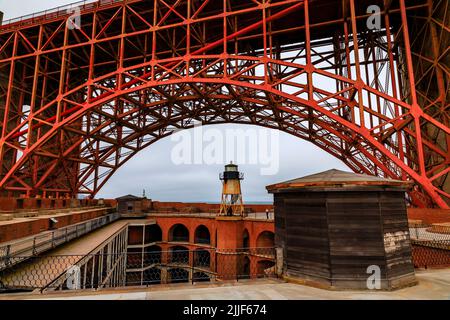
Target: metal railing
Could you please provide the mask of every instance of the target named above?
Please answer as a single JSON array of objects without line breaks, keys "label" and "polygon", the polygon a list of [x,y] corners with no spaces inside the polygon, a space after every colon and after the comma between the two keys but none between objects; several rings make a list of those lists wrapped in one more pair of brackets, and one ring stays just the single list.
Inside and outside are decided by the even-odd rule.
[{"label": "metal railing", "polygon": [[194,242],[196,244],[207,244],[207,245],[211,244],[211,239],[208,237],[195,237]]},{"label": "metal railing", "polygon": [[[208,248],[197,250],[177,250],[161,251],[125,252],[113,254],[101,254],[81,256],[52,256],[16,258],[20,261],[7,269],[0,272],[0,292],[9,292],[19,290],[30,291],[38,289],[42,291],[47,290],[58,290],[97,289],[127,286],[146,286],[159,284],[180,283],[211,282],[218,281],[250,279],[276,277],[276,256],[274,248],[251,248],[246,250],[236,249],[214,249]],[[109,266],[116,264],[122,265],[122,261],[126,261],[114,278],[124,280],[107,283]]]},{"label": "metal railing", "polygon": [[120,217],[120,213],[114,213],[104,216],[76,224],[57,229],[53,231],[48,231],[33,237],[29,237],[20,241],[16,241],[10,244],[0,246],[0,271],[31,257],[36,256],[46,251],[54,248],[62,244],[70,241],[99,228],[116,220]]},{"label": "metal railing", "polygon": [[73,9],[77,8],[81,10],[81,11],[97,9],[120,2],[135,2],[139,0],[83,0],[66,5],[57,7],[27,15],[6,20],[3,21],[2,25],[0,25],[0,30],[5,29],[11,28],[17,26],[27,25],[36,23],[40,21],[56,19],[59,18],[72,15],[73,13]]},{"label": "metal railing", "polygon": [[435,224],[415,223],[417,224],[410,224],[409,228],[412,247],[412,255],[414,266],[417,268],[429,268],[450,267],[450,226],[439,225]]},{"label": "metal railing", "polygon": [[187,235],[185,236],[173,236],[170,238],[170,242],[179,242],[188,243],[189,241],[189,236]]}]

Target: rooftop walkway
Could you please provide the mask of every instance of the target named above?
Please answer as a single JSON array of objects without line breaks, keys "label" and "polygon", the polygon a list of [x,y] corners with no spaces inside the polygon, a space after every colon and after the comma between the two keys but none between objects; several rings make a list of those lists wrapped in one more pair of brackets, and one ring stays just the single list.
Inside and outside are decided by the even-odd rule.
[{"label": "rooftop walkway", "polygon": [[[17,239],[6,242],[0,243],[0,258],[13,259],[16,257],[33,256],[49,250],[82,236],[94,230],[119,218],[119,214],[112,214],[108,215],[103,215],[97,218],[92,219],[73,224],[57,229],[44,231],[30,236]],[[89,209],[77,212],[77,214],[87,213],[98,210],[104,212],[106,208],[99,208],[95,209]],[[4,267],[4,263],[0,262],[0,270]],[[63,214],[58,216],[61,217],[68,214]],[[21,259],[16,259],[17,262]],[[9,261],[10,263],[15,261]]]},{"label": "rooftop walkway", "polygon": [[391,292],[383,291],[332,291],[274,280],[252,280],[218,284],[198,284],[194,285],[176,284],[135,289],[122,289],[95,291],[68,292],[64,293],[54,292],[43,294],[15,294],[1,295],[0,300],[22,299],[91,300],[173,300],[177,299],[188,300],[213,300],[217,299],[234,300],[308,300],[312,299],[325,300],[382,300],[386,299],[395,300],[425,299],[450,300],[450,268],[437,270],[417,271],[416,274],[419,284],[415,286]]},{"label": "rooftop walkway", "polygon": [[[44,287],[51,283],[71,266],[75,264],[80,260],[103,244],[107,240],[114,235],[119,232],[128,225],[128,221],[119,220],[92,232],[82,237],[72,241],[46,253],[32,261],[17,266],[12,272],[2,279],[4,285],[17,287],[15,279],[26,279],[26,285],[30,287]],[[33,278],[33,273],[37,270],[48,270],[47,278],[37,277]],[[55,261],[60,256],[72,256],[71,259],[66,258]]]}]

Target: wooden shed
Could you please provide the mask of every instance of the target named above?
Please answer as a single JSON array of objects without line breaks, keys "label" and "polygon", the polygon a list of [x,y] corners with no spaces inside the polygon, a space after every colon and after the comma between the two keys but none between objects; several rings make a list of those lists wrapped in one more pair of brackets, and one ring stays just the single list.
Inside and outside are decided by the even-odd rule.
[{"label": "wooden shed", "polygon": [[342,289],[380,289],[389,290],[411,285],[416,283],[411,254],[411,248],[407,216],[405,193],[409,186],[407,182],[351,173],[333,169],[328,171],[272,185],[266,187],[269,192],[274,194],[275,230],[275,242],[277,247],[282,248],[284,260],[283,268],[286,279],[322,287]]}]

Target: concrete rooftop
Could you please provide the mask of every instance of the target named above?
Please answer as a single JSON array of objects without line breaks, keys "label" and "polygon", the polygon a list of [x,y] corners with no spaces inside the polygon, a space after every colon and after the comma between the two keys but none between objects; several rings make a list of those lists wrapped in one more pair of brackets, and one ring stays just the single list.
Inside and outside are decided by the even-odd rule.
[{"label": "concrete rooftop", "polygon": [[309,300],[313,299],[324,300],[412,300],[420,299],[429,300],[450,300],[450,269],[441,269],[437,270],[417,271],[416,275],[419,282],[416,286],[390,292],[386,291],[332,291],[295,284],[273,279],[251,280],[219,284],[175,284],[145,288],[131,288],[95,291],[68,292],[64,293],[58,292],[42,294],[9,294],[0,296],[0,300],[25,299],[56,300],[172,300],[178,299],[183,300]]}]

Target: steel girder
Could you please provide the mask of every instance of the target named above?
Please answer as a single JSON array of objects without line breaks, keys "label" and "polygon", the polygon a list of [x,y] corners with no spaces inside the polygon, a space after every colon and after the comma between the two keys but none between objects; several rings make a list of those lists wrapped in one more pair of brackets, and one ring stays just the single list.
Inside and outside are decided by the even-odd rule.
[{"label": "steel girder", "polygon": [[[75,196],[82,193],[94,196],[119,167],[141,150],[178,129],[191,127],[196,119],[204,124],[227,123],[253,124],[281,130],[311,142],[343,161],[356,172],[414,181],[416,185],[409,195],[414,205],[449,208],[450,135],[448,105],[448,18],[442,1],[396,1],[312,0],[180,1],[108,1],[83,8],[80,28],[67,29],[67,15],[0,27],[0,104],[2,137],[0,141],[0,191],[5,195]],[[381,28],[371,30],[366,27],[366,7],[374,2],[380,6]],[[431,38],[416,33],[422,19],[427,20],[433,33]],[[424,50],[417,41],[431,41],[433,50]],[[432,90],[425,82],[439,85]]]}]

